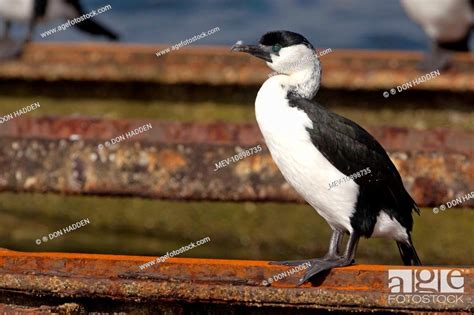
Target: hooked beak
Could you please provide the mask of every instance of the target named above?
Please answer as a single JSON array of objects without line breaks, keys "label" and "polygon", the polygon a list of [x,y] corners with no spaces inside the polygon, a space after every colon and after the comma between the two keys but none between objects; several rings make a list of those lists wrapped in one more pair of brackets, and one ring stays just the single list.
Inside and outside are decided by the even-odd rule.
[{"label": "hooked beak", "polygon": [[264,60],[268,62],[272,63],[271,55],[271,51],[268,47],[261,45],[245,45],[238,43],[237,43],[232,46],[231,51],[243,52],[248,53],[256,57]]}]

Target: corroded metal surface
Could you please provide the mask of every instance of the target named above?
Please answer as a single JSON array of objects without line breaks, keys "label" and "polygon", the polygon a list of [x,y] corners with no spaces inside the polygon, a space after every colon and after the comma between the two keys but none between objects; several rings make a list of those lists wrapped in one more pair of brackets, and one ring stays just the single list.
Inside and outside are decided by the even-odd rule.
[{"label": "corroded metal surface", "polygon": [[[153,127],[151,131],[135,136],[132,140],[171,144],[226,144],[252,146],[263,143],[263,138],[260,131],[255,123],[224,123],[220,122],[210,123],[165,121],[87,118],[89,117],[30,117],[26,116],[6,122],[0,126],[0,137],[38,138],[49,139],[66,139],[72,136],[84,140],[90,140],[105,141],[127,132],[145,124],[151,123]],[[387,150],[423,152],[457,153],[467,155],[474,155],[474,133],[470,132],[443,128],[424,130],[394,127],[380,127],[367,129]]]},{"label": "corroded metal surface", "polygon": [[[177,199],[237,201],[301,201],[299,197],[284,180],[264,145],[262,151],[224,167],[217,169],[215,164],[238,154],[241,150],[253,147],[228,144],[186,144],[152,143],[145,141],[125,141],[110,147],[98,148],[99,140],[71,140],[23,139],[6,137],[0,139],[0,190],[72,193],[84,194],[133,195],[154,198]],[[407,188],[420,206],[436,206],[471,192],[474,185],[474,164],[470,156],[453,153],[395,151],[389,153],[400,172]],[[464,207],[474,206],[474,197],[462,203]]]},{"label": "corroded metal surface", "polygon": [[56,306],[52,306],[42,305],[37,307],[21,305],[7,304],[0,303],[0,314],[4,315],[8,314],[23,315],[48,315],[53,314],[74,315],[85,314],[81,310],[80,304],[72,303],[66,303],[62,305]]},{"label": "corroded metal surface", "polygon": [[0,292],[27,293],[31,296],[37,296],[75,299],[89,297],[128,301],[154,303],[161,301],[174,301],[240,304],[251,306],[272,306],[292,308],[326,308],[334,310],[349,308],[361,310],[368,309],[391,310],[448,311],[468,312],[473,310],[474,285],[473,268],[433,267],[416,267],[412,269],[436,270],[441,269],[458,269],[464,279],[464,291],[462,298],[453,303],[440,303],[433,301],[426,303],[395,303],[389,301],[388,270],[407,268],[398,266],[358,265],[335,269],[300,287],[294,285],[302,273],[296,273],[266,286],[261,282],[291,268],[271,265],[263,261],[250,261],[173,258],[144,270],[140,270],[138,266],[150,260],[150,257],[51,253],[26,253],[0,250]]},{"label": "corroded metal surface", "polygon": [[[271,71],[262,62],[242,54],[236,54],[229,51],[230,47],[187,47],[156,58],[155,53],[168,46],[156,46],[109,44],[36,44],[29,45],[22,59],[18,61],[0,64],[0,79],[40,80],[53,81],[63,80],[76,81],[148,82],[171,84],[243,85],[260,85]],[[333,49],[333,52],[321,57],[325,75],[322,83],[324,87],[348,89],[389,89],[420,77],[423,73],[416,71],[416,65],[422,57],[421,53],[403,52],[340,50]],[[450,70],[442,73],[439,77],[414,87],[414,89],[430,89],[457,91],[474,91],[474,54],[458,54],[455,59],[454,67]]]}]

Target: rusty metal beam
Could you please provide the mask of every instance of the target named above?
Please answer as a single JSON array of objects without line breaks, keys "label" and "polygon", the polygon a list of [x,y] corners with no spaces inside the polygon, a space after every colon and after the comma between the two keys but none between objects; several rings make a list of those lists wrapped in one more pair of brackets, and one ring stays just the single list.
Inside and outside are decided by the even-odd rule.
[{"label": "rusty metal beam", "polygon": [[439,267],[412,267],[419,270],[458,269],[464,278],[464,292],[461,299],[453,303],[440,303],[433,301],[426,303],[397,303],[389,302],[388,269],[404,269],[408,267],[392,266],[358,265],[335,269],[300,287],[295,287],[295,283],[302,273],[296,273],[266,286],[261,282],[292,268],[270,265],[264,261],[251,261],[173,258],[141,271],[138,266],[154,258],[148,257],[53,253],[28,253],[0,250],[0,292],[9,293],[15,300],[15,295],[48,297],[60,300],[64,297],[73,300],[90,298],[134,302],[145,302],[149,305],[162,302],[210,303],[236,305],[284,308],[289,311],[300,309],[316,309],[361,311],[366,310],[391,312],[412,311],[439,312],[473,312],[474,283],[473,268]]},{"label": "rusty metal beam", "polygon": [[[160,144],[225,144],[245,146],[251,146],[263,143],[263,138],[256,123],[229,123],[215,122],[209,123],[148,120],[114,119],[105,119],[85,117],[73,117],[47,116],[39,117],[23,116],[0,125],[0,137],[34,138],[49,139],[66,139],[74,135],[84,140],[90,140],[105,141],[148,123],[152,124],[153,128],[151,132],[143,133],[132,139]],[[456,153],[470,156],[474,154],[474,132],[441,128],[425,130],[395,127],[374,127],[366,129],[388,150],[397,151]]]},{"label": "rusty metal beam", "polygon": [[0,314],[10,314],[33,315],[47,315],[56,314],[75,315],[84,314],[84,310],[79,304],[73,303],[65,303],[61,305],[55,306],[44,305],[38,306],[17,305],[13,304],[8,304],[0,303]]},{"label": "rusty metal beam", "polygon": [[[254,58],[240,54],[231,53],[228,47],[188,47],[157,58],[155,52],[168,47],[161,45],[152,46],[138,45],[83,43],[79,44],[35,43],[29,45],[23,57],[18,61],[0,64],[0,80],[55,81],[145,82],[164,84],[241,85],[239,86],[260,85],[271,71],[265,65]],[[423,74],[416,70],[416,65],[422,57],[421,53],[401,51],[366,51],[333,49],[333,52],[321,57],[325,73],[322,87],[339,89],[386,90],[416,78]],[[435,79],[414,87],[412,89],[433,90],[445,90],[459,92],[474,92],[474,54],[456,54],[454,67]]]},{"label": "rusty metal beam", "polygon": [[[14,138],[0,138],[0,191],[52,192],[74,194],[131,195],[155,198],[190,200],[251,201],[297,201],[302,202],[300,198],[284,180],[263,143],[263,151],[215,171],[215,164],[238,153],[240,149],[238,145],[226,144],[180,144],[152,143],[145,141],[126,141],[112,147],[98,148],[99,140],[55,140]],[[436,206],[471,192],[474,185],[474,164],[470,156],[454,153],[421,152],[399,151],[390,151],[390,156],[399,170],[407,188],[420,206]],[[462,203],[463,207],[473,207],[474,197]],[[240,146],[245,149],[252,146]]]}]

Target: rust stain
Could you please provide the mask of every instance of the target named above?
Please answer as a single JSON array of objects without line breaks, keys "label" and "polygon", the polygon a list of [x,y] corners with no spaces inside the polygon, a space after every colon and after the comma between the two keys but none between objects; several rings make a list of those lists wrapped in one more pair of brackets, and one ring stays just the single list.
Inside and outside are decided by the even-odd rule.
[{"label": "rust stain", "polygon": [[159,160],[157,155],[156,152],[147,152],[148,166],[148,171],[151,172],[152,172],[156,170],[159,163]]},{"label": "rust stain", "polygon": [[[111,119],[64,117],[48,117],[21,116],[9,122],[0,129],[0,137],[12,137],[50,139],[66,139],[73,135],[79,135],[82,140],[95,140],[102,143],[118,135],[148,123],[152,123],[153,129],[149,132],[134,137],[131,141],[147,141],[152,143],[169,144],[231,144],[246,148],[265,143],[256,123],[222,123],[178,122],[141,120]],[[430,130],[422,130],[394,127],[367,128],[381,144],[389,151],[412,151],[458,153],[470,156],[474,156],[473,132],[447,129],[442,128]]]},{"label": "rust stain", "polygon": [[[459,269],[455,267],[442,267],[430,266],[416,267],[369,265],[354,265],[342,268],[337,268],[300,287],[295,287],[298,276],[292,275],[269,286],[262,285],[262,281],[269,277],[289,269],[288,267],[271,265],[264,261],[252,261],[186,258],[173,258],[145,270],[139,270],[138,266],[151,260],[151,257],[115,255],[60,253],[28,253],[0,250],[0,292],[15,292],[21,295],[49,297],[67,296],[72,299],[83,298],[100,298],[118,301],[132,301],[138,299],[142,302],[175,301],[218,303],[224,301],[246,305],[275,305],[292,308],[302,307],[337,308],[344,307],[364,309],[373,307],[403,310],[452,311],[472,311],[473,305],[459,302],[447,305],[433,303],[421,304],[405,304],[389,305],[387,299],[389,291],[387,279],[389,269],[418,269],[422,270],[451,269]],[[462,268],[465,284],[464,300],[470,300],[474,295],[474,285],[473,268]]]},{"label": "rust stain", "polygon": [[[125,195],[139,195],[143,197],[166,199],[246,201],[302,201],[298,194],[286,183],[264,145],[261,152],[221,168],[215,172],[215,163],[235,155],[236,145],[152,143],[140,140],[123,142],[116,146],[99,150],[96,141],[86,140],[73,141],[59,140],[4,138],[0,136],[0,189],[11,191],[37,191],[44,192]],[[472,157],[461,154],[452,153],[396,151],[388,153],[400,172],[406,187],[420,206],[435,206],[471,191],[474,186],[473,163]],[[474,200],[470,199],[463,203],[463,207],[474,207]],[[15,156],[21,154],[19,158],[12,156],[11,147],[16,147]]]},{"label": "rust stain", "polygon": [[165,149],[160,151],[158,155],[158,160],[160,164],[171,172],[174,172],[183,167],[187,164],[186,160],[183,156],[182,154],[178,153],[175,151],[169,149]]},{"label": "rust stain", "polygon": [[[68,44],[34,43],[29,45],[19,61],[0,64],[0,78],[7,79],[40,80],[54,81],[59,80],[82,81],[135,82],[151,82],[171,84],[191,84],[230,85],[259,85],[265,80],[270,71],[263,63],[248,56],[230,53],[228,47],[191,47],[156,59],[155,52],[168,47],[163,45],[140,45]],[[418,77],[423,74],[416,69],[416,64],[422,59],[422,54],[417,52],[393,51],[335,50],[331,53],[322,57],[321,61],[326,74],[322,83],[324,87],[367,90],[391,88]],[[413,88],[416,89],[437,89],[471,93],[474,89],[473,70],[474,58],[472,54],[461,53],[454,56],[454,66],[435,79]]]}]

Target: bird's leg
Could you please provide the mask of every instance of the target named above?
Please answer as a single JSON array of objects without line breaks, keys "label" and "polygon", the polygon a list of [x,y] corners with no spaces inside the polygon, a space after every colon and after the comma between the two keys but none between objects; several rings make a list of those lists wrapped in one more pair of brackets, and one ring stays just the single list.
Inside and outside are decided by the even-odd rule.
[{"label": "bird's leg", "polygon": [[10,36],[11,22],[10,20],[6,20],[4,25],[4,29],[2,37],[0,41],[0,61],[2,61],[17,58],[21,55],[23,48],[23,42],[11,39]]},{"label": "bird's leg", "polygon": [[331,236],[329,247],[327,254],[323,257],[324,260],[328,259],[337,258],[339,257],[339,252],[343,238],[343,233],[335,230],[333,230],[333,232]]},{"label": "bird's leg", "polygon": [[7,20],[5,23],[5,28],[3,36],[3,40],[0,43],[0,61],[1,61],[19,58],[23,54],[24,50],[26,44],[32,40],[33,36],[33,32],[36,24],[39,18],[33,18],[30,22],[28,26],[28,30],[25,39],[21,40],[12,40],[9,38],[9,34],[11,26],[11,21]]},{"label": "bird's leg", "polygon": [[32,41],[33,40],[34,32],[36,25],[37,24],[39,19],[38,17],[33,17],[28,26],[28,29],[27,34],[25,38],[24,43],[26,44]]},{"label": "bird's leg", "polygon": [[[341,257],[336,255],[336,256],[327,259],[319,260],[311,260],[311,267],[299,281],[297,285],[298,287],[312,277],[321,272],[327,270],[337,267],[342,267],[347,266],[352,264],[355,254],[357,246],[359,240],[359,236],[357,233],[353,232],[350,236],[343,256]],[[312,262],[315,261],[315,263]]]},{"label": "bird's leg", "polygon": [[335,230],[333,231],[330,242],[329,249],[326,255],[321,259],[313,259],[299,260],[277,261],[273,261],[269,263],[272,265],[278,265],[295,266],[303,264],[308,262],[312,263],[312,265],[318,261],[320,261],[337,258],[338,257],[340,245],[343,237],[343,233]]},{"label": "bird's leg", "polygon": [[427,71],[439,70],[443,70],[449,67],[452,56],[452,52],[440,46],[440,44],[434,41],[431,44],[431,48],[429,54],[422,60],[418,66],[420,70]]},{"label": "bird's leg", "polygon": [[2,41],[7,41],[9,38],[9,36],[11,28],[11,21],[9,20],[5,20],[4,25],[4,29],[2,39]]}]

